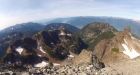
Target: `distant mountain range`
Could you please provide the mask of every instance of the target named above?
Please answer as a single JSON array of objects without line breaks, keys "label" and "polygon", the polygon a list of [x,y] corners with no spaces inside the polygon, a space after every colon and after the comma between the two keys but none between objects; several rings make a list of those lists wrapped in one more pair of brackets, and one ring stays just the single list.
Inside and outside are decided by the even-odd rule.
[{"label": "distant mountain range", "polygon": [[[45,19],[37,21],[34,21],[34,23],[30,22],[32,23],[29,23],[30,27],[28,26],[26,26],[26,23],[21,24],[21,25],[19,24],[14,26],[14,28],[18,28],[25,25],[26,27],[24,28],[28,27],[26,28],[30,30],[30,28],[35,29],[37,28],[38,30],[38,28],[42,28],[44,24],[45,25],[48,25],[54,23],[52,24],[59,23],[63,23],[75,26],[76,27],[81,28],[85,26],[90,23],[97,22],[101,22],[108,23],[114,27],[118,30],[121,31],[126,27],[130,27],[132,32],[134,33],[132,34],[135,34],[140,37],[140,32],[139,34],[140,26],[140,22],[135,20],[122,18],[112,17],[106,17],[90,16],[76,16],[78,17],[73,17],[61,18],[49,19]],[[5,32],[4,33],[11,30],[13,26],[12,26],[10,27],[9,27],[1,31],[0,30],[0,35],[1,37],[1,33]],[[34,26],[31,26],[35,23],[39,25],[36,25],[36,27]],[[34,27],[35,28],[31,28],[33,27]]]},{"label": "distant mountain range", "polygon": [[69,24],[63,23],[51,23],[47,25],[46,25],[44,29],[47,30],[57,30],[61,27],[63,27],[67,30],[71,32],[76,32],[80,30],[80,29],[76,27]]},{"label": "distant mountain range", "polygon": [[[115,27],[108,23],[102,22],[95,22],[91,21],[94,23],[89,23],[85,25],[80,25],[83,26],[81,29],[73,25],[65,23],[52,23],[50,22],[49,24],[45,23],[45,25],[38,23],[32,23],[32,22],[15,25],[5,29],[0,32],[0,58],[2,62],[3,63],[7,65],[16,65],[12,67],[14,67],[19,66],[25,68],[29,65],[31,65],[31,67],[38,67],[42,68],[53,64],[56,63],[60,65],[69,64],[77,64],[86,63],[84,62],[92,63],[96,68],[100,69],[106,67],[104,66],[98,66],[101,65],[117,62],[123,60],[132,59],[136,58],[140,56],[140,48],[139,43],[140,45],[140,40],[134,37],[129,27],[124,28],[126,27],[122,25],[118,26],[126,29],[122,30],[124,31],[118,31]],[[133,27],[138,26],[139,26],[138,23],[137,25],[133,25]],[[140,31],[137,28],[136,31]],[[99,61],[103,61],[101,62],[99,64]],[[84,20],[80,22],[84,22]]]},{"label": "distant mountain range", "polygon": [[51,20],[45,20],[47,21],[43,20],[38,23],[48,24],[53,23],[65,23],[75,26],[79,28],[81,28],[90,23],[95,22],[103,22],[108,23],[114,27],[118,30],[122,31],[125,27],[130,27],[134,35],[135,34],[138,36],[140,36],[139,29],[140,31],[140,22],[138,21],[137,21],[130,19],[119,18],[113,17],[98,17],[90,16],[87,16],[83,17],[74,17],[62,18],[58,18]]},{"label": "distant mountain range", "polygon": [[43,29],[44,27],[44,25],[37,23],[30,22],[28,23],[16,24],[16,25],[9,27],[1,31],[0,32],[0,38],[4,37],[11,34],[17,33],[17,32],[22,34],[27,33],[26,37],[27,36],[30,36],[39,31]]}]

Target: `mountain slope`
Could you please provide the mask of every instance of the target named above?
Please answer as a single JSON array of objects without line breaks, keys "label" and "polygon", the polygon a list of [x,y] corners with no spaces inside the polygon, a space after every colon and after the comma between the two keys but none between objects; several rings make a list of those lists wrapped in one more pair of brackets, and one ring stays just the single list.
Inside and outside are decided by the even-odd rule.
[{"label": "mountain slope", "polygon": [[43,25],[36,23],[29,22],[29,23],[18,24],[14,26],[9,27],[5,29],[0,32],[0,39],[1,37],[0,42],[0,50],[2,54],[0,54],[1,55],[3,55],[5,50],[8,46],[10,44],[12,43],[10,42],[14,42],[16,40],[21,39],[27,37],[31,37],[36,33],[42,30],[44,27]]},{"label": "mountain slope", "polygon": [[75,36],[73,30],[71,33],[68,28],[68,31],[67,28],[63,27],[59,26],[61,27],[59,27],[56,29],[52,28],[54,29],[50,29],[47,31],[42,31],[36,34],[35,37],[38,42],[38,45],[52,58],[63,59],[67,58],[67,57],[71,52],[77,54],[79,54],[83,48],[85,48],[86,45],[85,44],[81,39],[80,37]]},{"label": "mountain slope", "polygon": [[[7,46],[9,47],[6,49],[6,53],[3,59],[5,64],[11,64],[20,66],[24,67],[21,65],[32,65],[34,67],[44,67],[49,63],[47,62],[59,63],[64,62],[61,60],[64,60],[70,56],[73,56],[70,54],[75,54],[75,55],[80,53],[85,47],[85,43],[80,39],[82,38],[73,35],[74,32],[67,31],[65,27],[61,27],[60,25],[60,28],[53,30],[55,29],[47,30],[43,30],[39,32],[30,37],[22,37],[11,42]],[[40,66],[39,64],[44,65],[45,63],[45,66]],[[11,41],[10,39],[9,41]]]},{"label": "mountain slope", "polygon": [[99,42],[104,39],[108,39],[112,38],[115,34],[114,33],[118,31],[114,28],[114,27],[107,23],[97,22],[93,22],[95,23],[91,23],[82,28],[80,32],[80,35],[85,42],[88,43],[89,47],[90,48],[94,48],[95,45]]},{"label": "mountain slope", "polygon": [[125,28],[124,31],[118,31],[113,27],[109,24],[107,23],[97,22],[93,22],[95,23],[91,23],[82,28],[80,32],[80,35],[84,41],[88,44],[88,50],[93,51],[93,55],[96,55],[99,59],[100,60],[107,64],[112,62],[115,63],[121,61],[119,60],[128,59],[133,59],[138,57],[139,55],[140,57],[140,42],[138,38],[135,38],[131,32],[130,28]]},{"label": "mountain slope", "polygon": [[138,57],[139,55],[140,57],[140,43],[139,39],[138,39],[134,37],[133,36],[131,32],[127,29],[121,32],[117,32],[115,36],[111,39],[105,39],[99,42],[95,47],[94,51],[93,51],[95,55],[97,55],[99,59],[106,63],[110,63],[111,62],[115,63],[121,61],[119,60],[130,59],[134,59]]}]

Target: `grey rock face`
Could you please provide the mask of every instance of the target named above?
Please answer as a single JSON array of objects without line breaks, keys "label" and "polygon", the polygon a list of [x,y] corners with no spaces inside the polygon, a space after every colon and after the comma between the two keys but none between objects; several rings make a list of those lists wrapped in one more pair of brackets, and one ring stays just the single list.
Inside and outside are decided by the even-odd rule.
[{"label": "grey rock face", "polygon": [[97,70],[101,69],[105,67],[104,63],[100,62],[98,58],[96,57],[98,56],[93,55],[92,57],[92,61],[93,65]]}]

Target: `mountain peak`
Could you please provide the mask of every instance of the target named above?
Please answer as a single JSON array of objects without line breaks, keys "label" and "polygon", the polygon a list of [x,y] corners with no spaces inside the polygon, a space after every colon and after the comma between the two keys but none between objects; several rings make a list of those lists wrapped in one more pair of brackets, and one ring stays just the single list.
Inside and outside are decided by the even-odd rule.
[{"label": "mountain peak", "polygon": [[109,24],[107,23],[97,22],[93,22],[95,23],[91,23],[84,27],[83,28],[81,31],[80,35],[82,36],[83,40],[85,40],[90,46],[94,47],[96,43],[97,44],[100,40],[105,39],[112,38],[114,35],[116,31],[117,33],[117,30]]},{"label": "mountain peak", "polygon": [[52,23],[47,25],[46,24],[45,30],[59,30],[63,28],[64,29],[73,33],[74,32],[76,32],[80,30],[80,29],[69,24],[63,23]]}]

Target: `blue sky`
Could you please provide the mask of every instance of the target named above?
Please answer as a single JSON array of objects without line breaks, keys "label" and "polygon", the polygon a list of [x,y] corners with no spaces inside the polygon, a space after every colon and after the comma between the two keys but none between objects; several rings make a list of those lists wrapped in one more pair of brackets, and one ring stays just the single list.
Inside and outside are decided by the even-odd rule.
[{"label": "blue sky", "polygon": [[140,0],[0,0],[0,29],[2,29],[11,25],[18,24],[16,23],[21,23],[31,21],[43,19],[50,18],[64,17],[79,16],[106,16],[119,17],[132,19],[136,20],[140,20]]}]

